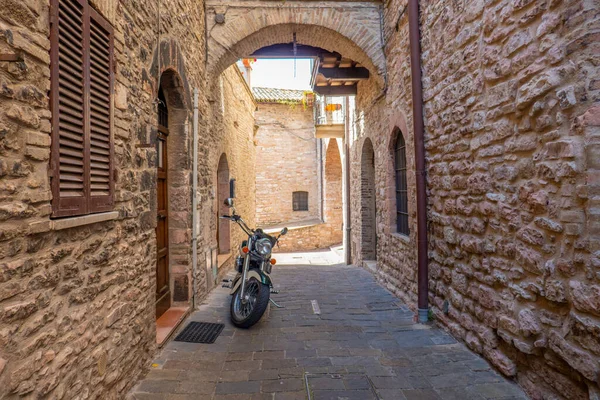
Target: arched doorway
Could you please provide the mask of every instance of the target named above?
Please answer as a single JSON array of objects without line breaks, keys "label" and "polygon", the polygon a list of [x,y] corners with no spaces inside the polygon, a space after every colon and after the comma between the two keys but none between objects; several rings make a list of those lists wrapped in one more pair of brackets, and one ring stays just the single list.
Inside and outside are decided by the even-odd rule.
[{"label": "arched doorway", "polygon": [[157,113],[156,157],[156,188],[150,188],[156,200],[156,240],[157,250],[156,273],[156,318],[162,322],[161,315],[170,316],[167,312],[188,305],[191,297],[191,271],[187,268],[178,267],[184,265],[190,265],[191,251],[189,238],[191,238],[191,194],[189,182],[191,171],[186,127],[189,116],[182,79],[174,69],[167,69],[162,73],[156,101]]},{"label": "arched doorway", "polygon": [[168,211],[169,198],[168,181],[168,163],[167,148],[169,132],[169,124],[168,107],[162,86],[159,88],[157,109],[158,117],[157,150],[157,186],[156,190],[157,198],[157,224],[156,229],[157,251],[156,276],[156,318],[158,318],[170,308],[171,302],[169,258],[169,236],[168,232],[169,228]]},{"label": "arched doorway", "polygon": [[361,155],[361,197],[360,204],[361,226],[361,258],[365,261],[376,260],[377,256],[376,216],[375,170],[374,155],[373,145],[371,141],[368,137],[363,144]]},{"label": "arched doorway", "polygon": [[343,234],[343,213],[342,190],[342,167],[340,153],[337,139],[330,139],[327,147],[325,159],[325,171],[324,175],[325,179],[324,192],[324,218],[325,222],[332,226],[332,237],[331,242],[334,243],[338,242],[341,243]]},{"label": "arched doorway", "polygon": [[219,160],[217,172],[217,199],[218,203],[217,208],[218,213],[217,217],[217,232],[218,254],[227,254],[231,252],[230,239],[230,223],[228,220],[220,219],[218,217],[229,213],[229,209],[224,203],[229,195],[229,181],[230,179],[228,161],[225,153],[223,153]]}]

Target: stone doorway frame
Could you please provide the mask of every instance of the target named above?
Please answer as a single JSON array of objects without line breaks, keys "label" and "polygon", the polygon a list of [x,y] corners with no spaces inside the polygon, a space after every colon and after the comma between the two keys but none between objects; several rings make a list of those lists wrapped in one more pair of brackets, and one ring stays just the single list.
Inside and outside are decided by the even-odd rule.
[{"label": "stone doorway frame", "polygon": [[[158,93],[158,86],[162,88],[169,112],[169,146],[167,146],[167,187],[169,202],[168,206],[169,222],[168,230],[169,242],[169,282],[171,294],[171,307],[157,321],[157,345],[162,345],[190,311],[193,296],[192,273],[192,215],[190,211],[192,204],[192,193],[191,180],[192,172],[191,133],[192,113],[190,93],[185,74],[183,59],[176,41],[167,39],[160,42],[159,50],[155,50],[150,72],[155,79],[153,83],[153,94]],[[154,185],[151,201],[156,201],[156,185]],[[156,131],[154,127],[151,141],[156,144]],[[156,210],[156,203],[152,206]]]}]

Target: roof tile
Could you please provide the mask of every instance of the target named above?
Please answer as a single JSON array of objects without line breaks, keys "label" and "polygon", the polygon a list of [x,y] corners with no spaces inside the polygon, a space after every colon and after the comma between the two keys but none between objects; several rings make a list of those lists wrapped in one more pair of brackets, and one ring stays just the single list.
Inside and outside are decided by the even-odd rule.
[{"label": "roof tile", "polygon": [[251,89],[257,102],[267,103],[274,102],[302,102],[305,90],[282,89],[270,88],[255,87]]}]

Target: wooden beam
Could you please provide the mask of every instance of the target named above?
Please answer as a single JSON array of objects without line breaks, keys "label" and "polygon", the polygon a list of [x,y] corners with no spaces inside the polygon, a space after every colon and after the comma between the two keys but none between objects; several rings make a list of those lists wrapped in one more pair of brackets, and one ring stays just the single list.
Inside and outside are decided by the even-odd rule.
[{"label": "wooden beam", "polygon": [[267,46],[257,50],[248,57],[251,58],[308,58],[328,56],[337,57],[334,53],[331,53],[321,48],[305,45],[298,44],[297,47],[296,55],[294,55],[293,48],[293,43],[286,43],[284,44],[278,44]]},{"label": "wooden beam", "polygon": [[353,95],[357,95],[357,85],[349,85],[347,86],[334,86],[336,87],[328,86],[319,86],[313,87],[313,91],[321,95],[328,96],[336,96]]},{"label": "wooden beam", "polygon": [[322,66],[319,70],[319,74],[322,74],[326,79],[335,80],[363,80],[369,78],[369,73],[368,69],[362,67],[358,68],[324,68]]},{"label": "wooden beam", "polygon": [[0,61],[16,62],[23,61],[23,59],[21,55],[19,54],[9,54],[3,53],[1,54],[0,55]]}]

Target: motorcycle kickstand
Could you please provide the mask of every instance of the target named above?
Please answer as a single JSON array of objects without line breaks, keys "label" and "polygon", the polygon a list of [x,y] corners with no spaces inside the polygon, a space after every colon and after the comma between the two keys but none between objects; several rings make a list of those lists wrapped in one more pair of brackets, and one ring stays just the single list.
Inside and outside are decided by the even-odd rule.
[{"label": "motorcycle kickstand", "polygon": [[269,301],[277,308],[285,308],[285,307],[280,305],[276,303],[273,299],[269,298]]}]

